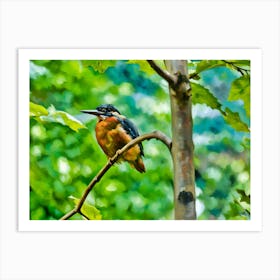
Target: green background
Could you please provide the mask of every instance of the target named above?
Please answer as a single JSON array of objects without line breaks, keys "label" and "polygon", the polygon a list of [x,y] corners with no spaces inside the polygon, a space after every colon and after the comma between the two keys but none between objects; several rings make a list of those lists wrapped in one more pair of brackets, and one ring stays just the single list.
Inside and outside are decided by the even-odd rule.
[{"label": "green background", "polygon": [[[95,109],[99,104],[112,103],[125,115],[135,123],[141,135],[159,129],[171,138],[171,118],[169,96],[167,83],[150,68],[146,61],[107,61],[89,60],[85,61],[39,60],[30,61],[30,146],[30,219],[58,219],[73,208],[90,181],[106,163],[107,159],[95,140],[94,129],[97,119],[79,112],[83,109]],[[197,204],[198,219],[250,219],[250,88],[249,61],[231,61],[232,64],[221,61],[195,61],[189,61],[188,69],[192,75],[194,130]],[[141,174],[125,163],[115,164],[95,187],[88,197],[85,211],[92,212],[91,219],[173,219],[172,159],[168,150],[161,142],[153,140],[143,142],[145,158],[146,173]],[[70,219],[84,219],[77,214]],[[245,71],[239,71],[236,65]],[[163,62],[158,62],[163,67]]]}]

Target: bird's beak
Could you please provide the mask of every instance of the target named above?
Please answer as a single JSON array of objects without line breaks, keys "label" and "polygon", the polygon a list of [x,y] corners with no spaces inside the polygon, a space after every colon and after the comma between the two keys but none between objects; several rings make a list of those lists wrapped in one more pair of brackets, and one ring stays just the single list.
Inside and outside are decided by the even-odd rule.
[{"label": "bird's beak", "polygon": [[81,110],[81,112],[94,115],[98,116],[103,115],[104,115],[104,112],[103,112],[96,110]]}]

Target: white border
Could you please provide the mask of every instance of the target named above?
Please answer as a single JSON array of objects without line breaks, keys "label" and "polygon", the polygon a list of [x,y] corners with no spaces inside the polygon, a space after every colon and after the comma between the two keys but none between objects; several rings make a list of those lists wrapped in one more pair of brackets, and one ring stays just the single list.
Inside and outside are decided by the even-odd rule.
[{"label": "white border", "polygon": [[[19,49],[18,52],[18,83],[19,109],[18,120],[19,138],[18,142],[19,160],[18,172],[19,178],[18,194],[19,198],[18,221],[18,231],[78,231],[121,231],[260,231],[262,227],[262,209],[261,205],[262,171],[262,160],[260,151],[262,150],[262,129],[261,125],[262,121],[262,101],[261,82],[262,78],[261,65],[261,49]],[[68,59],[74,60],[79,59],[186,59],[251,59],[251,170],[251,220],[245,221],[207,221],[203,220],[195,221],[75,221],[41,221],[29,220],[29,61],[37,59],[51,59],[55,60]]]}]

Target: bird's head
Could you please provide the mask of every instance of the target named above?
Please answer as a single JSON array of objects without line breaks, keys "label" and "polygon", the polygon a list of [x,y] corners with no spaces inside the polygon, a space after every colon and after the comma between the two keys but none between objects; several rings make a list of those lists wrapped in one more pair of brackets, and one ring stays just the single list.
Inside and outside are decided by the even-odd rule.
[{"label": "bird's head", "polygon": [[102,120],[108,118],[106,117],[118,116],[116,117],[121,116],[121,114],[113,105],[109,104],[103,104],[99,106],[94,110],[81,110],[81,112],[89,114],[95,115],[100,119]]}]

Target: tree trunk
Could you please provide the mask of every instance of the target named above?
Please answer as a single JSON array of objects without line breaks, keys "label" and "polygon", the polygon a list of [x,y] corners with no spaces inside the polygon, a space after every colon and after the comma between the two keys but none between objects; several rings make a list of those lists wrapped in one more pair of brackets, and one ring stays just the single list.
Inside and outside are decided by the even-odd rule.
[{"label": "tree trunk", "polygon": [[174,171],[174,190],[175,220],[196,220],[195,197],[195,185],[193,152],[194,148],[192,136],[192,128],[193,124],[192,119],[192,101],[190,84],[187,77],[188,77],[187,60],[166,60],[165,62],[168,72],[178,78],[174,86],[170,85],[169,89],[170,91],[171,108],[172,120],[172,152]]}]

